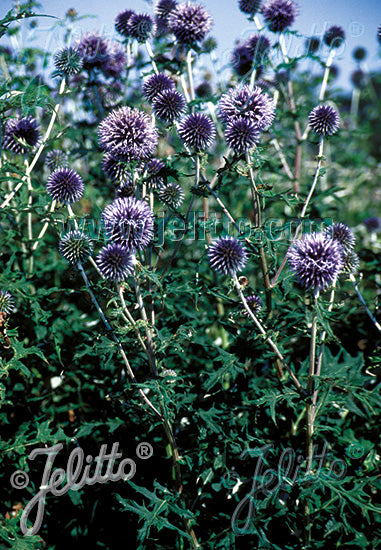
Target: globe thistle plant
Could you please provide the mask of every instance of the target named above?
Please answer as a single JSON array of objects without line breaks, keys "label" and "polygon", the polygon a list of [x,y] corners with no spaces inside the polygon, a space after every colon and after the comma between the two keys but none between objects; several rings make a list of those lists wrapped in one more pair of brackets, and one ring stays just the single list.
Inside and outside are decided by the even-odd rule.
[{"label": "globe thistle plant", "polygon": [[54,59],[54,63],[57,70],[61,75],[66,76],[71,76],[78,73],[82,70],[83,61],[80,53],[77,48],[69,47],[61,50],[55,55]]},{"label": "globe thistle plant", "polygon": [[231,59],[231,63],[237,75],[242,76],[246,75],[252,69],[253,63],[253,55],[249,51],[245,42],[244,44],[239,44],[234,48]]},{"label": "globe thistle plant", "polygon": [[135,192],[135,186],[133,181],[131,177],[127,177],[124,181],[122,181],[116,186],[115,193],[115,197],[118,198],[122,198],[134,196]]},{"label": "globe thistle plant", "polygon": [[320,39],[317,37],[312,36],[314,37],[311,37],[307,38],[305,44],[307,51],[308,54],[315,54],[319,50],[320,44]]},{"label": "globe thistle plant", "polygon": [[147,203],[141,200],[138,200],[132,197],[126,198],[118,198],[105,208],[102,214],[102,219],[105,231],[107,235],[113,242],[118,243],[129,249],[143,249],[151,242],[153,237],[154,219],[153,213]]},{"label": "globe thistle plant", "polygon": [[381,230],[381,218],[372,216],[373,217],[366,218],[363,222],[366,228],[369,232],[376,232],[380,230]]},{"label": "globe thistle plant", "polygon": [[131,171],[129,164],[121,160],[115,158],[107,152],[102,159],[102,169],[111,180],[119,182],[125,179],[130,175]]},{"label": "globe thistle plant", "polygon": [[175,90],[175,83],[173,79],[169,76],[163,73],[156,73],[146,78],[143,84],[142,88],[142,92],[145,98],[150,102],[151,102],[161,93],[166,90]]},{"label": "globe thistle plant", "polygon": [[336,133],[340,125],[340,117],[337,111],[332,107],[326,104],[316,106],[309,115],[309,124],[313,131],[317,134],[321,136],[328,136]]},{"label": "globe thistle plant", "polygon": [[262,13],[265,21],[270,31],[275,32],[282,32],[293,24],[297,14],[297,4],[291,0],[270,0],[262,7]]},{"label": "globe thistle plant", "polygon": [[356,239],[353,233],[349,227],[343,223],[336,223],[325,228],[324,233],[327,237],[332,239],[338,242],[342,247],[344,252],[346,253],[352,250],[354,247]]},{"label": "globe thistle plant", "polygon": [[96,68],[101,69],[109,56],[109,42],[96,32],[91,32],[89,33],[85,33],[81,40],[77,42],[75,46],[82,58],[83,68],[88,71]]},{"label": "globe thistle plant", "polygon": [[82,178],[77,172],[71,169],[63,167],[56,170],[50,175],[46,186],[46,190],[52,199],[64,204],[71,204],[81,199],[83,195],[84,185]]},{"label": "globe thistle plant", "polygon": [[238,5],[239,3],[239,8],[243,13],[251,15],[258,13],[261,7],[262,0],[239,0]]},{"label": "globe thistle plant", "polygon": [[102,67],[103,73],[107,76],[117,77],[126,68],[127,64],[127,58],[125,53],[121,48],[119,44],[113,44],[109,49],[109,54],[104,63]]},{"label": "globe thistle plant", "polygon": [[147,164],[147,177],[148,175],[147,183],[151,188],[156,189],[166,184],[165,166],[164,162],[158,159],[151,159]]},{"label": "globe thistle plant", "polygon": [[357,47],[353,50],[352,55],[355,60],[359,62],[363,61],[366,58],[368,53],[366,49],[360,46],[358,47]]},{"label": "globe thistle plant", "polygon": [[53,149],[46,154],[45,161],[46,166],[52,171],[56,170],[56,169],[68,166],[68,155],[64,151],[57,149]]},{"label": "globe thistle plant", "polygon": [[148,159],[152,156],[156,149],[158,141],[158,135],[157,131],[148,115],[138,109],[132,108],[126,106],[112,111],[100,124],[98,128],[99,143],[102,148],[116,158],[128,161],[135,161]]},{"label": "globe thistle plant", "polygon": [[127,249],[122,245],[118,243],[110,243],[102,248],[96,258],[96,263],[100,271],[104,278],[111,281],[120,282],[124,280],[134,272],[135,259],[134,254]]},{"label": "globe thistle plant", "polygon": [[8,316],[14,309],[14,299],[10,292],[4,290],[0,290],[0,312],[6,313]]},{"label": "globe thistle plant", "polygon": [[126,38],[130,37],[129,23],[130,17],[136,13],[132,10],[127,9],[121,12],[116,16],[115,21],[115,28],[120,34]]},{"label": "globe thistle plant", "polygon": [[202,5],[189,2],[178,4],[170,13],[168,17],[168,24],[171,31],[174,35],[179,44],[187,46],[195,45],[203,40],[211,28],[213,23],[212,17]]},{"label": "globe thistle plant", "polygon": [[69,231],[69,232],[61,237],[58,248],[61,255],[64,258],[71,264],[78,264],[78,262],[84,262],[93,253],[93,244],[90,238],[80,230]]},{"label": "globe thistle plant", "polygon": [[179,92],[175,90],[163,90],[153,101],[153,110],[155,114],[159,119],[164,121],[170,123],[177,119],[185,112],[186,108],[186,101],[184,96]]},{"label": "globe thistle plant", "polygon": [[205,114],[196,112],[186,116],[181,120],[178,126],[178,135],[185,146],[196,151],[202,151],[207,149],[214,141],[216,134],[215,128],[211,119]]},{"label": "globe thistle plant", "polygon": [[344,253],[343,256],[343,272],[349,274],[354,274],[358,272],[360,264],[360,260],[357,254],[352,250],[349,251]]},{"label": "globe thistle plant", "polygon": [[160,0],[156,3],[155,8],[155,13],[158,18],[166,22],[170,13],[174,10],[177,5],[177,4],[176,0]]},{"label": "globe thistle plant", "polygon": [[254,121],[243,117],[237,117],[227,124],[225,132],[225,139],[230,148],[235,152],[239,154],[252,150],[259,141],[260,137],[260,131]]},{"label": "globe thistle plant", "polygon": [[16,154],[24,154],[37,145],[40,139],[40,130],[37,122],[31,115],[26,117],[8,119],[5,125],[2,140],[2,146],[5,150],[9,150]]},{"label": "globe thistle plant", "polygon": [[274,101],[270,98],[268,94],[264,93],[260,87],[257,86],[252,90],[249,86],[245,85],[230,90],[221,96],[218,105],[218,115],[225,124],[231,122],[233,118],[240,117],[251,119],[257,125],[258,129],[263,130],[267,129],[272,123],[275,117],[275,106]]},{"label": "globe thistle plant", "polygon": [[210,244],[208,251],[208,255],[210,266],[213,270],[219,273],[233,276],[238,272],[243,270],[247,262],[247,255],[246,248],[235,238],[231,236],[224,236],[226,237],[221,237]]},{"label": "globe thistle plant", "polygon": [[158,196],[162,203],[166,204],[166,205],[175,210],[181,206],[184,200],[184,194],[182,189],[180,185],[176,183],[172,182],[162,186],[158,188]]},{"label": "globe thistle plant", "polygon": [[246,40],[246,46],[249,53],[252,57],[256,64],[257,65],[263,63],[265,59],[268,55],[268,53],[271,47],[271,43],[266,36],[257,34],[252,36]]},{"label": "globe thistle plant", "polygon": [[[262,308],[263,304],[262,300],[256,295],[250,295],[246,297],[246,301],[250,309],[254,314],[258,313],[261,308]],[[250,316],[246,309],[242,306],[241,313],[246,316]]]},{"label": "globe thistle plant", "polygon": [[300,285],[306,289],[315,292],[326,289],[334,284],[344,265],[343,256],[343,248],[337,241],[329,238],[323,233],[304,234],[303,238],[295,242],[290,248],[287,254],[288,261],[291,269],[295,274]]},{"label": "globe thistle plant", "polygon": [[129,35],[136,40],[141,43],[147,41],[152,34],[154,34],[155,30],[154,21],[151,16],[145,13],[141,14],[133,13],[129,19],[128,23],[128,27]]},{"label": "globe thistle plant", "polygon": [[337,48],[344,42],[345,38],[345,33],[342,27],[338,26],[331,26],[325,33],[323,38],[326,45],[330,47],[331,48]]}]

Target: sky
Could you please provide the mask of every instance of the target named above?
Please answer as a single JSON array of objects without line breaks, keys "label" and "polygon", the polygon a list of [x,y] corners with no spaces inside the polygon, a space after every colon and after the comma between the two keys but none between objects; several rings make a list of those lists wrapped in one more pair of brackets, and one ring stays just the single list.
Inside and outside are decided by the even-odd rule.
[{"label": "sky", "polygon": [[[322,36],[327,28],[332,25],[340,25],[346,32],[346,41],[343,47],[339,49],[337,58],[334,62],[340,69],[337,85],[346,88],[350,85],[350,74],[357,67],[351,55],[354,48],[361,45],[367,49],[368,54],[363,67],[369,69],[381,68],[381,48],[377,40],[377,30],[381,22],[381,0],[298,0],[299,14],[292,28],[306,35]],[[152,0],[40,0],[42,7],[41,12],[63,18],[68,9],[74,7],[79,15],[92,15],[97,17],[86,18],[76,23],[76,33],[80,34],[84,31],[100,30],[108,37],[116,36],[114,28],[114,19],[119,12],[129,8],[139,12],[153,13]],[[236,40],[241,40],[256,32],[254,24],[248,21],[238,8],[238,0],[204,0],[200,1],[209,11],[214,18],[214,26],[211,33],[217,40],[218,44],[216,55],[219,65],[223,66],[227,64]],[[50,31],[53,19],[40,18],[38,27],[34,31],[34,41],[53,52],[62,46],[62,35],[58,30],[53,37]],[[14,2],[10,0],[0,0],[0,16],[11,8]],[[303,42],[293,39],[287,45],[294,54]],[[23,39],[30,41],[31,35]]]}]

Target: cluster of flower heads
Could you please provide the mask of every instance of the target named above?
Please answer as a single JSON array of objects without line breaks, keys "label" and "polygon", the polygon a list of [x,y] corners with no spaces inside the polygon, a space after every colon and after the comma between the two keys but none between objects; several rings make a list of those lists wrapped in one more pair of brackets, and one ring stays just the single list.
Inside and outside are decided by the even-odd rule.
[{"label": "cluster of flower heads", "polygon": [[318,233],[306,234],[292,245],[287,254],[288,261],[291,269],[297,277],[298,282],[302,287],[315,293],[319,291],[323,291],[335,284],[338,277],[341,272],[346,272],[353,273],[358,270],[359,261],[357,255],[354,251],[355,238],[351,230],[344,223],[338,223],[328,227],[322,232]]},{"label": "cluster of flower heads", "polygon": [[230,90],[221,96],[218,105],[218,115],[226,126],[225,137],[227,144],[236,152],[240,154],[251,150],[259,140],[261,131],[268,129],[275,117],[275,105],[273,99],[258,86],[252,89],[247,85],[230,89]]},{"label": "cluster of flower heads", "polygon": [[149,76],[143,83],[142,92],[144,96],[152,105],[155,115],[161,120],[167,123],[172,123],[178,119],[186,111],[186,100],[183,94],[177,91],[174,80],[170,77],[163,73],[158,73]]},{"label": "cluster of flower heads", "polygon": [[148,40],[150,36],[155,33],[155,21],[148,13],[138,13],[128,9],[118,14],[115,20],[115,28],[123,37],[135,39],[139,42],[144,42]]},{"label": "cluster of flower heads", "polygon": [[[99,70],[107,77],[117,77],[125,68],[127,64],[127,57],[120,45],[109,41],[96,32],[90,32],[83,35],[83,37],[75,43],[74,49],[79,55],[82,62],[83,69],[89,72],[95,69]],[[63,65],[66,63],[60,61]],[[57,69],[58,65],[56,61]]]},{"label": "cluster of flower heads", "polygon": [[16,154],[26,154],[29,150],[37,145],[40,139],[40,130],[37,122],[31,115],[26,117],[11,118],[6,121],[2,138],[2,146],[5,150],[9,150]]}]

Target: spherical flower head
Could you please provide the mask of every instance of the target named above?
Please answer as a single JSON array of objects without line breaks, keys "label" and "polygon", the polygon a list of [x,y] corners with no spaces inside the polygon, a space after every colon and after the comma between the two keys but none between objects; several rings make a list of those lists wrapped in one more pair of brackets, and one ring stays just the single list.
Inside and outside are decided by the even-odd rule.
[{"label": "spherical flower head", "polygon": [[[258,311],[262,308],[263,304],[262,300],[257,296],[255,295],[250,295],[246,297],[246,301],[250,309],[254,314],[260,312]],[[246,309],[242,307],[242,310],[241,310],[244,315],[249,316],[249,315]]]},{"label": "spherical flower head", "polygon": [[203,81],[195,88],[195,92],[197,97],[202,98],[208,98],[213,95],[213,90],[211,84],[207,81]]},{"label": "spherical flower head", "polygon": [[186,108],[186,101],[184,96],[179,92],[175,90],[165,90],[157,96],[153,101],[153,110],[155,114],[159,119],[164,121],[170,123],[177,119],[185,112]]},{"label": "spherical flower head", "polygon": [[133,181],[131,177],[127,177],[127,179],[123,181],[118,184],[115,190],[115,197],[118,198],[124,198],[134,196],[135,192],[135,186]]},{"label": "spherical flower head", "polygon": [[113,181],[117,181],[119,182],[127,178],[131,173],[130,166],[125,162],[115,158],[107,152],[103,157],[101,165],[103,170],[109,178]]},{"label": "spherical flower head", "polygon": [[242,12],[246,14],[253,15],[259,12],[261,6],[262,0],[239,0],[239,8]]},{"label": "spherical flower head", "polygon": [[247,255],[246,248],[235,238],[231,236],[224,236],[226,237],[221,237],[210,244],[208,251],[208,255],[210,266],[213,270],[219,273],[233,276],[244,269],[247,261]]},{"label": "spherical flower head", "polygon": [[53,171],[59,168],[66,167],[68,166],[68,156],[63,150],[53,149],[46,154],[45,163],[48,168]]},{"label": "spherical flower head", "polygon": [[345,38],[345,33],[342,27],[338,26],[331,26],[325,33],[323,38],[326,45],[332,48],[337,48],[344,42]]},{"label": "spherical flower head", "polygon": [[68,47],[61,50],[55,55],[54,59],[54,63],[57,70],[62,75],[67,77],[79,73],[82,69],[83,62],[82,58],[78,49],[72,47]]},{"label": "spherical flower head", "polygon": [[80,175],[75,171],[71,169],[63,167],[56,170],[50,175],[46,186],[46,190],[52,199],[65,204],[71,204],[81,199],[84,191],[84,184]]},{"label": "spherical flower head", "polygon": [[126,198],[117,198],[109,205],[105,209],[102,214],[102,219],[107,236],[114,242],[119,243],[129,249],[143,249],[150,243],[153,237],[154,219],[153,213],[147,203],[141,200],[138,200],[132,197]]},{"label": "spherical flower head", "polygon": [[344,273],[353,274],[357,273],[359,269],[360,264],[360,260],[357,254],[352,250],[351,250],[343,254],[343,263],[344,261],[343,271]]},{"label": "spherical flower head", "polygon": [[166,179],[165,166],[164,162],[158,159],[151,159],[147,164],[147,173],[148,177],[147,182],[151,188],[156,189],[166,184]]},{"label": "spherical flower head", "polygon": [[126,161],[143,160],[150,158],[155,151],[158,141],[158,133],[152,122],[150,117],[145,113],[137,109],[124,106],[111,112],[100,124],[98,128],[99,143],[102,148],[116,158],[122,159]]},{"label": "spherical flower head", "polygon": [[7,291],[3,290],[0,290],[0,312],[6,313],[8,315],[13,311],[14,307],[14,299],[12,295]]},{"label": "spherical flower head", "polygon": [[367,50],[364,48],[360,46],[354,49],[352,53],[353,57],[356,61],[363,61],[367,56]]},{"label": "spherical flower head", "polygon": [[275,32],[282,32],[293,24],[298,12],[296,3],[291,0],[270,0],[263,6],[262,11],[264,19],[267,24],[270,31]]},{"label": "spherical flower head", "polygon": [[123,281],[134,272],[135,257],[131,252],[122,245],[117,243],[110,243],[101,249],[96,259],[96,263],[100,271],[105,279],[117,282]]},{"label": "spherical flower head", "polygon": [[175,36],[176,40],[181,44],[187,46],[194,45],[203,40],[211,28],[213,23],[212,17],[202,5],[189,2],[179,4],[175,9],[171,11],[168,17],[168,24],[171,31]]},{"label": "spherical flower head", "polygon": [[366,218],[363,222],[366,228],[369,232],[378,232],[381,228],[381,218],[377,217],[368,217],[370,218]]},{"label": "spherical flower head", "polygon": [[155,13],[158,18],[167,22],[168,17],[171,12],[172,11],[176,8],[177,4],[176,0],[159,0],[156,4],[155,9]]},{"label": "spherical flower head", "polygon": [[317,134],[321,136],[328,136],[336,133],[340,125],[340,117],[337,111],[332,107],[326,104],[316,106],[309,115],[309,124],[313,131]]},{"label": "spherical flower head", "polygon": [[93,251],[93,244],[90,238],[84,233],[78,230],[76,230],[67,232],[60,240],[59,245],[59,253],[71,264],[77,264],[86,261]]},{"label": "spherical flower head", "polygon": [[36,146],[40,139],[40,131],[36,120],[30,116],[21,118],[16,118],[8,119],[5,125],[3,134],[2,145],[4,149],[11,151],[16,154],[26,154],[32,147]]},{"label": "spherical flower head", "polygon": [[115,28],[120,34],[126,38],[130,36],[129,26],[128,26],[130,18],[135,12],[132,10],[127,9],[118,14],[115,19]]},{"label": "spherical flower head", "polygon": [[315,54],[319,50],[320,44],[320,39],[317,37],[312,36],[314,37],[311,37],[307,38],[305,43],[308,55],[309,54]]},{"label": "spherical flower head", "polygon": [[325,228],[324,233],[327,237],[332,239],[338,242],[342,247],[345,253],[351,251],[354,247],[356,239],[353,233],[349,227],[343,223],[337,223],[329,226]]},{"label": "spherical flower head", "polygon": [[237,153],[240,154],[247,152],[253,149],[255,145],[259,142],[260,136],[260,131],[254,121],[243,117],[237,117],[227,124],[225,132],[225,138],[227,143],[232,150]]},{"label": "spherical flower head", "polygon": [[242,117],[250,119],[254,122],[260,130],[265,130],[271,125],[275,117],[275,104],[272,98],[268,94],[264,93],[260,87],[257,86],[252,90],[249,86],[245,85],[230,90],[221,96],[218,105],[218,114],[222,121],[226,124],[236,117]]},{"label": "spherical flower head", "polygon": [[122,71],[126,68],[127,63],[127,59],[126,55],[124,51],[119,44],[115,43],[109,50],[109,54],[103,65],[102,70],[106,76],[118,77]]},{"label": "spherical flower head", "polygon": [[167,205],[171,208],[175,210],[180,207],[184,200],[184,194],[182,189],[180,185],[174,182],[171,182],[167,184],[162,186],[158,189],[158,195],[161,202]]},{"label": "spherical flower head", "polygon": [[245,43],[239,44],[234,48],[231,59],[231,63],[235,72],[236,72],[238,76],[243,76],[247,74],[252,69],[253,63],[253,56],[249,51]]},{"label": "spherical flower head", "polygon": [[257,65],[262,64],[265,60],[268,55],[269,51],[271,47],[271,44],[267,37],[263,35],[258,35],[258,34],[250,37],[246,42],[246,46],[253,59]]},{"label": "spherical flower head", "polygon": [[129,19],[128,24],[128,28],[130,36],[135,39],[139,42],[142,43],[148,40],[151,35],[155,32],[154,20],[151,16],[145,13],[139,14],[134,12]]},{"label": "spherical flower head", "polygon": [[336,280],[344,265],[343,258],[343,250],[340,244],[336,241],[329,238],[323,233],[313,233],[304,235],[302,239],[297,241],[289,250],[287,254],[288,259],[291,269],[297,277],[299,284],[306,289],[313,291],[325,290],[337,281]]},{"label": "spherical flower head", "polygon": [[95,68],[102,69],[103,64],[107,61],[109,54],[109,42],[96,32],[85,33],[81,40],[77,42],[75,46],[82,58],[83,66],[85,70],[89,71]]},{"label": "spherical flower head", "polygon": [[161,93],[165,90],[175,90],[176,86],[174,80],[170,77],[163,73],[159,73],[148,76],[143,84],[142,88],[142,92],[144,96],[147,100],[151,102]]},{"label": "spherical flower head", "polygon": [[185,146],[195,150],[196,151],[202,151],[207,149],[214,141],[216,134],[214,125],[211,119],[205,114],[196,112],[186,116],[180,121],[178,128],[178,135]]}]

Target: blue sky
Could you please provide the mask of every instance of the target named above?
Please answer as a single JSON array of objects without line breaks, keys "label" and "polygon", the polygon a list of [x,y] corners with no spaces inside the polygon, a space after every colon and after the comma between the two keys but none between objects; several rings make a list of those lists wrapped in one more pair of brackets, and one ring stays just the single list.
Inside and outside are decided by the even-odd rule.
[{"label": "blue sky", "polygon": [[[356,66],[350,54],[356,46],[363,45],[368,51],[366,66],[371,69],[381,66],[380,48],[376,38],[378,25],[381,24],[381,0],[299,0],[299,15],[293,28],[305,35],[322,35],[330,25],[335,24],[342,26],[346,33],[346,43],[336,62],[340,70],[338,83],[345,87],[349,85],[349,76]],[[114,36],[114,18],[120,11],[129,8],[142,12],[152,12],[152,2],[143,0],[74,0],[39,0],[43,7],[40,13],[47,13],[61,18],[69,8],[74,7],[80,16],[91,14],[98,17],[85,19],[75,24],[78,34],[85,30],[101,30],[108,36]],[[212,33],[217,39],[218,43],[217,57],[220,64],[226,64],[230,57],[231,50],[236,39],[244,38],[255,32],[255,28],[238,9],[238,0],[206,0],[202,2],[214,17],[214,27]],[[35,33],[37,42],[53,51],[61,46],[59,32],[52,38],[48,30],[51,25],[51,20],[41,19]],[[12,6],[12,0],[0,0],[0,15]],[[297,42],[293,41],[291,48],[297,47]]]}]

